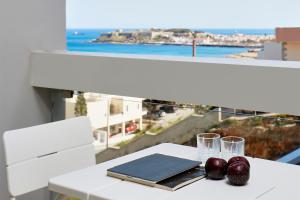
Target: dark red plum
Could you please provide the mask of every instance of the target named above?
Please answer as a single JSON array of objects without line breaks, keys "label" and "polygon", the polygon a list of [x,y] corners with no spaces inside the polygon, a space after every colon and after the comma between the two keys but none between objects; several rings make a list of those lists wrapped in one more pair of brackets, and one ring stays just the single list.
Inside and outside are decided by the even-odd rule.
[{"label": "dark red plum", "polygon": [[240,185],[245,185],[248,181],[250,177],[250,169],[246,163],[241,161],[237,161],[229,165],[227,171],[227,177],[229,181],[230,184],[235,185],[242,186]]},{"label": "dark red plum", "polygon": [[230,158],[228,161],[228,166],[235,162],[245,162],[250,169],[250,163],[249,162],[245,157],[241,156],[237,156]]},{"label": "dark red plum", "polygon": [[224,178],[226,174],[227,170],[227,162],[223,159],[211,157],[211,158],[208,159],[205,165],[205,170],[208,178],[215,180],[219,180]]}]

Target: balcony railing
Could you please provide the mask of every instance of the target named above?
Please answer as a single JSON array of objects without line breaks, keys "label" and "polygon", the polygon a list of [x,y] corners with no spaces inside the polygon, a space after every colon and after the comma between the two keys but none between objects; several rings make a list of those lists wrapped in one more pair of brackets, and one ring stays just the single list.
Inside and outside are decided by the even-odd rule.
[{"label": "balcony railing", "polygon": [[45,52],[41,51],[32,52],[31,59],[31,86],[57,89],[95,92],[147,98],[172,100],[178,102],[213,105],[251,110],[259,110],[268,112],[285,113],[296,115],[300,115],[300,97],[299,88],[300,66],[300,62],[257,60],[243,60],[208,58],[193,58],[125,55],[121,55],[90,53],[72,53],[64,51]]},{"label": "balcony railing", "polygon": [[[64,90],[92,92],[157,99],[171,100],[180,103],[186,103],[201,104],[260,111],[296,115],[300,116],[300,93],[298,93],[300,72],[300,62],[260,60],[246,60],[211,58],[196,58],[149,56],[123,55],[88,53],[83,53],[60,51],[49,52],[41,51],[34,51],[31,56],[31,86]],[[293,163],[299,158],[297,152],[287,156],[287,162],[285,158],[278,161]],[[277,139],[266,136],[262,136],[268,138],[270,144],[278,143]],[[221,113],[227,110],[216,110]],[[270,124],[265,127],[257,127],[263,129],[267,128]],[[235,111],[233,115],[239,115]],[[283,140],[282,146],[286,145]],[[247,128],[247,125],[240,130]]]}]

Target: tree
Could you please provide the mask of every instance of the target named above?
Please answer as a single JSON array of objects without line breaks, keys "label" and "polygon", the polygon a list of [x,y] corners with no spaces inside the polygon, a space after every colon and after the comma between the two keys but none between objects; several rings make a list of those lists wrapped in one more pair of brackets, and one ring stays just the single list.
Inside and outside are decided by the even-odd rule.
[{"label": "tree", "polygon": [[75,116],[87,116],[87,106],[86,101],[84,95],[84,93],[80,93],[77,98],[77,100],[75,106]]}]

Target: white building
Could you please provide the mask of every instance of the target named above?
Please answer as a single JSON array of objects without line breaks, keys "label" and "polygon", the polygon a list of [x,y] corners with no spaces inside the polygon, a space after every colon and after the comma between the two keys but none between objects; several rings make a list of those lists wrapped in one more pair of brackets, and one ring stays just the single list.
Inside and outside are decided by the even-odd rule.
[{"label": "white building", "polygon": [[170,38],[173,36],[173,32],[163,31],[150,31],[151,37],[151,39],[153,39],[157,37],[161,37]]},{"label": "white building", "polygon": [[[125,128],[128,123],[133,122],[138,122],[138,129],[143,130],[143,122],[142,117],[147,113],[142,108],[142,98],[124,97],[125,96],[108,95],[93,93],[85,93],[84,96],[86,100],[87,108],[87,115],[90,119],[92,126],[94,130],[106,128],[108,135],[111,135],[111,127],[119,125],[121,128],[121,133],[125,136],[126,132]],[[66,109],[65,114],[67,118],[75,117],[74,111],[77,98],[77,95],[74,95],[73,98],[66,99]]]},{"label": "white building", "polygon": [[298,27],[286,27],[282,28],[276,28],[276,40],[272,42],[266,43],[264,45],[264,50],[259,56],[260,59],[277,60],[296,61],[300,61],[300,28]]}]

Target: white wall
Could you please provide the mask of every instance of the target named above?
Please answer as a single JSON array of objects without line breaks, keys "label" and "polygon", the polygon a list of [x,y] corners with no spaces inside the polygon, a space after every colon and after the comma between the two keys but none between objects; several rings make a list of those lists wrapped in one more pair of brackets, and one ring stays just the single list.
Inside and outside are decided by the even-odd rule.
[{"label": "white wall", "polygon": [[66,52],[35,52],[32,56],[32,85],[35,86],[70,90],[100,92],[100,93],[168,100],[176,101],[180,103],[190,103],[220,106],[232,108],[280,113],[287,114],[300,115],[300,92],[294,92],[299,90],[300,62],[246,59],[204,58],[127,55]]},{"label": "white wall", "polygon": [[89,102],[87,103],[88,117],[89,117],[93,128],[98,128],[107,127],[107,113],[108,103],[106,100],[102,100],[102,101]]},{"label": "white wall", "polygon": [[267,42],[265,43],[264,44],[264,51],[260,52],[259,55],[259,59],[272,60],[283,60],[283,50],[282,43],[280,42]]},{"label": "white wall", "polygon": [[[0,99],[0,133],[1,137],[0,148],[0,200],[8,200],[8,195],[6,181],[2,140],[2,135],[5,130],[14,129],[44,123],[50,121],[49,92],[45,90],[34,90],[29,82],[29,60],[30,50],[39,49],[49,50],[56,49],[65,49],[65,0],[27,0],[23,1],[17,0],[1,0],[0,5]],[[39,200],[44,200],[47,194],[43,191],[19,197],[18,199]]]},{"label": "white wall", "polygon": [[[142,100],[137,98],[137,99],[132,101],[130,100],[124,100],[123,108],[124,112],[124,115],[125,119],[129,120],[136,119],[140,117],[141,117],[142,111]],[[127,110],[128,107],[128,112]]]},{"label": "white wall", "polygon": [[[115,103],[116,106],[122,106],[120,113],[116,114],[111,114],[109,121],[110,125],[114,125],[119,124],[125,121],[128,121],[138,119],[142,116],[143,112],[142,107],[142,98],[132,98],[126,97],[118,99],[114,99],[113,97],[103,96],[104,98],[96,100],[90,100],[86,96],[87,109],[88,113],[87,115],[90,119],[93,129],[95,129],[107,127],[107,109],[108,103],[107,98],[111,98],[111,103]],[[66,100],[66,107],[65,118],[71,118],[75,117],[74,111],[77,97],[70,99]],[[126,110],[128,105],[128,111]]]}]

